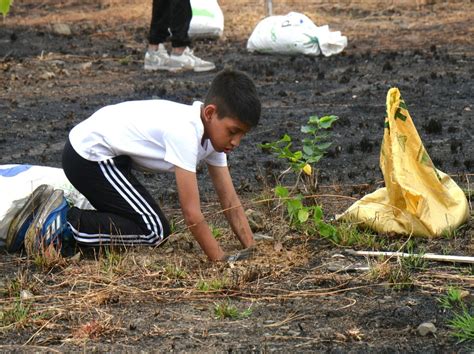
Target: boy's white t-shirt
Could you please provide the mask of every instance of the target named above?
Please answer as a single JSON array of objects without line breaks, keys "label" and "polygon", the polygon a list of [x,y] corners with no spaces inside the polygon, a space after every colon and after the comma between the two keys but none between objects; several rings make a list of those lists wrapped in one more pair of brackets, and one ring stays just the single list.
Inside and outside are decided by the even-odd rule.
[{"label": "boy's white t-shirt", "polygon": [[136,169],[173,172],[176,166],[192,172],[196,172],[196,167],[200,160],[215,166],[226,166],[227,162],[225,153],[216,152],[208,139],[201,144],[204,129],[200,116],[200,112],[202,103],[197,101],[191,105],[187,105],[165,100],[145,100],[141,101],[130,101],[104,107],[97,111],[92,116],[80,123],[71,130],[69,137],[72,147],[82,157],[91,161],[101,161],[122,155],[130,156]]}]

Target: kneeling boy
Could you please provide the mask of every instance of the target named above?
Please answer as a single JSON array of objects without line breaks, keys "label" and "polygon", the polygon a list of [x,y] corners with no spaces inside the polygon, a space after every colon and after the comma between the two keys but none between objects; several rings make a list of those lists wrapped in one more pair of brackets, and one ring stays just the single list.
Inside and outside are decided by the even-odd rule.
[{"label": "kneeling boy", "polygon": [[233,70],[224,70],[215,77],[204,101],[186,105],[164,100],[131,101],[104,107],[72,129],[64,149],[62,161],[65,174],[74,187],[86,197],[97,210],[83,210],[73,207],[67,212],[67,221],[77,243],[83,245],[106,245],[111,244],[156,246],[164,242],[170,233],[170,227],[158,204],[132,173],[133,169],[174,173],[181,207],[185,221],[193,235],[210,260],[224,260],[228,258],[212,235],[201,210],[196,171],[197,163],[205,161],[225,215],[233,231],[245,249],[254,245],[254,239],[242,206],[233,185],[226,161],[226,155],[239,146],[242,137],[253,127],[257,125],[260,117],[261,106],[254,83],[245,73]]}]

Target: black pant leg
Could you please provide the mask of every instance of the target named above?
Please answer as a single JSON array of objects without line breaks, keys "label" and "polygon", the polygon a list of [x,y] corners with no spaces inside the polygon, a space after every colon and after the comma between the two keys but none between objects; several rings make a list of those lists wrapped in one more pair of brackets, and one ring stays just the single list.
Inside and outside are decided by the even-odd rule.
[{"label": "black pant leg", "polygon": [[72,228],[75,239],[80,243],[92,245],[101,244],[128,244],[133,245],[140,244],[155,245],[161,243],[170,233],[169,224],[157,203],[131,172],[131,159],[125,155],[101,162],[88,161],[79,156],[68,141],[63,152],[63,168],[66,175],[75,188],[85,196],[97,210],[82,210],[72,207],[68,214],[68,221]]},{"label": "black pant leg", "polygon": [[172,0],[153,0],[152,7],[152,15],[149,33],[149,43],[155,45],[160,43],[164,43],[170,35],[169,29],[171,25],[170,17],[171,17],[172,4]]},{"label": "black pant leg", "polygon": [[172,47],[183,47],[190,46],[191,42],[190,38],[188,34],[190,24],[192,17],[192,8],[189,0],[172,0],[171,12],[170,23],[171,39]]}]

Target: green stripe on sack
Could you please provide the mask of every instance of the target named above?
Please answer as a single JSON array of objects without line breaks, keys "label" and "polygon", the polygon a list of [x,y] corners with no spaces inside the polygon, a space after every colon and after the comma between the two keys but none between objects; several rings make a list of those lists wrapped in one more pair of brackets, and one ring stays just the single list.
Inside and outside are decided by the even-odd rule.
[{"label": "green stripe on sack", "polygon": [[316,36],[312,36],[308,34],[304,33],[303,34],[308,37],[309,41],[304,43],[303,44],[304,47],[309,48],[315,48],[319,47],[319,41],[317,37]]},{"label": "green stripe on sack", "polygon": [[277,38],[275,31],[275,28],[272,28],[270,34],[271,32],[271,40],[274,42],[276,42]]},{"label": "green stripe on sack", "polygon": [[405,122],[407,118],[406,116],[401,113],[401,111],[400,106],[396,111],[395,115],[395,119],[399,119]]},{"label": "green stripe on sack", "polygon": [[195,16],[205,17],[214,18],[215,16],[213,13],[208,10],[204,9],[197,9],[193,8],[192,11],[192,15]]}]

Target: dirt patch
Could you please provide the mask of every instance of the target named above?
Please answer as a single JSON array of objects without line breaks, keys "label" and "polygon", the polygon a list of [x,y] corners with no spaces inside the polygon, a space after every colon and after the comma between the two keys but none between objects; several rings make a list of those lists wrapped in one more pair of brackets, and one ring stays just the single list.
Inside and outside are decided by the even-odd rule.
[{"label": "dirt patch", "polygon": [[[178,236],[162,249],[86,253],[78,263],[68,261],[49,272],[22,257],[1,253],[2,311],[25,310],[28,315],[0,328],[1,350],[54,350],[114,351],[118,350],[201,351],[282,351],[292,347],[299,351],[388,352],[470,352],[472,344],[457,345],[446,323],[452,314],[438,305],[449,284],[472,292],[472,268],[433,263],[405,268],[393,260],[372,260],[368,271],[349,271],[343,266],[366,265],[369,261],[344,254],[344,248],[288,228],[275,204],[259,202],[268,195],[284,165],[257,146],[261,143],[276,140],[286,133],[296,138],[301,136],[300,129],[310,115],[336,114],[340,117],[333,130],[334,145],[319,165],[320,202],[329,217],[346,209],[354,200],[381,186],[382,176],[378,164],[385,112],[385,94],[390,87],[399,87],[430,156],[438,168],[450,174],[466,189],[471,189],[474,169],[473,114],[474,71],[472,13],[472,2],[442,3],[419,7],[385,7],[372,3],[334,2],[330,4],[282,1],[274,5],[276,14],[292,10],[304,12],[318,24],[328,24],[349,37],[349,46],[342,54],[327,58],[268,56],[247,53],[244,46],[251,31],[263,14],[263,3],[226,1],[222,5],[226,19],[225,37],[217,41],[197,41],[196,55],[214,60],[218,68],[232,67],[246,71],[255,79],[264,106],[261,125],[249,134],[230,158],[231,172],[247,207],[261,211],[266,218],[261,231],[274,239],[260,242],[256,258],[237,265],[209,264],[191,238],[178,224]],[[59,166],[61,150],[69,130],[100,107],[120,101],[158,97],[186,103],[202,99],[214,73],[147,73],[142,70],[150,7],[135,1],[50,1],[38,3],[30,0],[15,4],[0,29],[0,114],[0,163],[27,163]],[[449,240],[416,240],[414,250],[472,256],[474,250],[472,221]],[[180,220],[174,184],[169,176],[139,175],[164,206],[168,215]],[[223,225],[204,169],[198,172],[205,210],[216,229]],[[215,306],[235,305],[238,315],[233,319],[216,319]],[[433,322],[437,328],[436,335],[420,336],[415,328],[423,322]],[[398,250],[407,238],[381,236],[387,249]],[[59,36],[52,31],[55,23],[67,23],[73,35]],[[228,250],[238,247],[224,228],[219,236]],[[19,303],[20,290],[28,290],[34,297]]]}]

